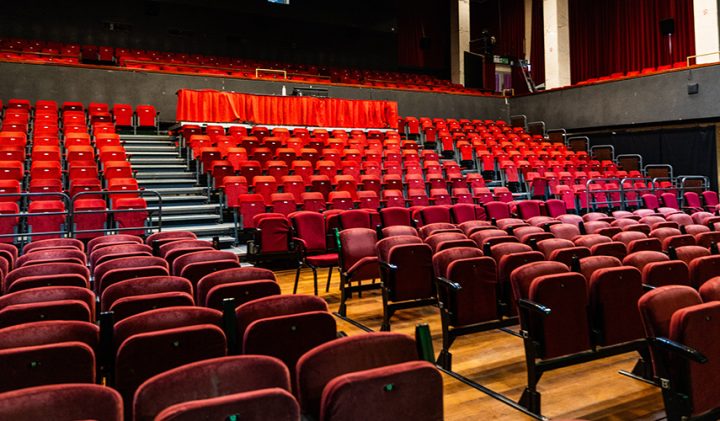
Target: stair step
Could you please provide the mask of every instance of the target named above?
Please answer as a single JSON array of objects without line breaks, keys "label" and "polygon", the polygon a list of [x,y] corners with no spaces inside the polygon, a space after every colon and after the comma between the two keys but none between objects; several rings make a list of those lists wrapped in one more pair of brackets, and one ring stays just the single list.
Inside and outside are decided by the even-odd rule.
[{"label": "stair step", "polygon": [[221,224],[199,225],[185,225],[171,226],[163,229],[163,231],[190,231],[195,233],[198,237],[202,236],[211,237],[215,235],[220,235],[224,234],[229,236],[233,235],[235,226],[234,223],[219,223]]},{"label": "stair step", "polygon": [[[188,206],[194,206],[196,202],[200,202],[204,204],[208,202],[208,197],[205,195],[164,195],[162,198],[163,207],[163,211],[172,204],[189,202],[193,203],[192,205],[188,204]],[[157,197],[152,196],[145,197],[146,202],[150,203],[154,203],[158,201]]]},{"label": "stair step", "polygon": [[170,172],[172,171],[162,172],[137,171],[136,178],[139,182],[146,179],[157,179],[155,178],[164,179],[170,178],[181,179],[195,179],[195,173],[186,171],[182,172]]},{"label": "stair step", "polygon": [[[162,220],[163,226],[167,223],[180,222],[185,222],[190,223],[203,221],[207,221],[210,223],[215,224],[221,219],[219,215],[215,214],[193,214],[171,215],[167,215],[163,214]],[[150,219],[152,223],[157,223],[159,218],[156,216],[151,216]]]},{"label": "stair step", "polygon": [[147,189],[155,191],[163,196],[167,195],[171,195],[194,194],[206,196],[207,192],[207,188],[199,187],[170,187],[166,188],[157,188]]},{"label": "stair step", "polygon": [[154,185],[183,184],[189,184],[188,188],[189,187],[194,187],[197,181],[193,178],[187,178],[179,179],[175,178],[161,179],[145,179],[141,178],[137,180],[139,185],[144,185],[142,186],[150,185]]},{"label": "stair step", "polygon": [[182,171],[187,170],[187,166],[183,163],[184,164],[153,164],[149,163],[145,164],[139,163],[135,160],[132,165],[133,170],[138,171],[138,174],[142,174],[144,172],[153,172],[176,171]]},{"label": "stair step", "polygon": [[169,152],[178,153],[178,149],[173,145],[144,145],[140,146],[132,145],[124,145],[125,150],[127,154],[138,154],[144,152]]},{"label": "stair step", "polygon": [[174,141],[176,137],[167,135],[137,134],[120,134],[120,140],[137,141]]},{"label": "stair step", "polygon": [[178,151],[161,151],[157,152],[145,151],[135,152],[126,150],[126,154],[132,161],[132,157],[144,156],[155,157],[159,157],[174,158],[179,157]]},{"label": "stair step", "polygon": [[156,140],[152,141],[144,140],[120,140],[124,147],[146,146],[155,147],[153,146],[164,147],[171,147],[176,148],[177,146],[175,140]]},{"label": "stair step", "polygon": [[182,168],[186,168],[186,160],[183,158],[140,158],[130,156],[129,160],[132,164],[133,169],[136,169],[135,164],[142,164],[155,165],[165,164],[182,165]]},{"label": "stair step", "polygon": [[[214,214],[219,217],[221,205],[212,203],[210,204],[177,205],[163,206],[163,215],[170,214],[185,214],[185,215],[193,213],[194,214],[203,213]],[[157,207],[152,206],[148,207],[148,211],[153,211],[157,210]],[[204,196],[199,196],[205,198]]]}]

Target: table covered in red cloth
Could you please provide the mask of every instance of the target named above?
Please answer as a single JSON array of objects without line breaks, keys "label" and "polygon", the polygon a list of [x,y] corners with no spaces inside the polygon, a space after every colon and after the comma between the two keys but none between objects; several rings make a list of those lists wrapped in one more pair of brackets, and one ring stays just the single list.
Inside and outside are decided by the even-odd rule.
[{"label": "table covered in red cloth", "polygon": [[255,95],[211,90],[196,90],[182,89],[178,91],[177,121],[194,122],[243,123],[274,125],[362,128],[397,128],[398,122],[397,103],[390,101],[368,100],[354,100],[330,98]]}]

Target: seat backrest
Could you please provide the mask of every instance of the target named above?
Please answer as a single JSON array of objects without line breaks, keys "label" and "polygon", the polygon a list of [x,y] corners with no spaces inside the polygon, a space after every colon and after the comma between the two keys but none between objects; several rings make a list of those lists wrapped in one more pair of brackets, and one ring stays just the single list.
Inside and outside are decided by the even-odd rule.
[{"label": "seat backrest", "polygon": [[[551,313],[543,319],[540,325],[541,332],[531,332],[532,337],[540,340],[542,342],[540,356],[545,359],[579,352],[590,348],[590,332],[587,314],[588,295],[587,288],[587,282],[581,274],[575,273],[557,273],[537,277],[531,282],[528,299],[551,309]],[[531,322],[529,326],[533,327],[538,326]],[[537,317],[537,315],[529,315],[529,317]]]},{"label": "seat backrest", "polygon": [[422,361],[413,361],[344,374],[330,381],[325,387],[323,393],[320,419],[352,419],[356,417],[363,419],[417,419],[438,420],[443,419],[442,378],[438,370],[429,363]]},{"label": "seat backrest", "polygon": [[323,215],[317,212],[305,211],[301,212],[297,212],[290,216],[290,219],[293,224],[294,231],[297,238],[303,240],[305,249],[309,252],[326,250],[325,225]]},{"label": "seat backrest", "polygon": [[322,397],[325,386],[334,379],[345,374],[417,360],[418,356],[415,341],[410,337],[402,334],[385,332],[379,332],[370,334],[356,335],[337,339],[314,348],[301,357],[296,366],[297,378],[297,394],[303,413],[313,416],[318,416],[320,411]]},{"label": "seat backrest", "polygon": [[600,345],[607,346],[644,338],[644,333],[637,305],[638,300],[644,294],[640,270],[632,267],[617,267],[600,268],[594,271],[589,279],[590,311],[592,327],[599,333]]},{"label": "seat backrest", "polygon": [[67,419],[90,419],[106,421],[123,421],[123,406],[120,394],[108,386],[89,384],[62,384],[60,385],[45,385],[20,390],[16,390],[0,394],[0,419],[12,420],[29,419],[50,419],[60,414]]},{"label": "seat backrest", "polygon": [[430,246],[426,244],[397,244],[388,249],[386,262],[397,267],[392,276],[388,276],[382,269],[381,273],[389,291],[389,299],[393,301],[400,301],[425,298],[431,298],[434,294],[434,276],[432,264],[432,256],[433,252]]},{"label": "seat backrest", "polygon": [[339,234],[339,240],[341,252],[342,271],[347,271],[354,265],[361,260],[365,258],[375,258],[377,255],[376,247],[377,237],[376,231],[368,228],[352,228],[343,230]]},{"label": "seat backrest", "polygon": [[148,379],[138,389],[133,402],[133,419],[137,421],[151,421],[166,408],[176,404],[201,399],[206,399],[268,388],[278,388],[290,391],[290,379],[288,370],[279,360],[266,356],[254,355],[252,356],[229,356],[200,361],[175,368]]},{"label": "seat backrest", "polygon": [[[711,302],[678,309],[671,317],[669,339],[691,348],[706,356],[707,360],[705,364],[688,363],[678,358],[668,359],[670,366],[667,371],[677,388],[677,392],[689,396],[692,407],[691,415],[698,415],[719,407],[720,397],[720,390],[715,386],[717,379],[715,375],[720,369],[720,344],[707,333],[716,331],[720,326],[720,302]],[[673,374],[679,378],[673,378]]]},{"label": "seat backrest", "polygon": [[650,338],[659,337],[669,337],[671,320],[672,316],[677,310],[702,303],[702,299],[696,290],[688,286],[674,285],[668,285],[656,288],[643,295],[638,301],[638,306],[642,320],[646,337]]}]

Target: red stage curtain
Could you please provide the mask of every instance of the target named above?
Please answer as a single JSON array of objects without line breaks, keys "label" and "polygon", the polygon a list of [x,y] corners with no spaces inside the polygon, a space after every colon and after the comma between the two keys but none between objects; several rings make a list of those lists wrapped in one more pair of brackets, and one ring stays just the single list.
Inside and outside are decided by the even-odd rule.
[{"label": "red stage curtain", "polygon": [[[571,75],[573,83],[597,77],[608,76],[614,73],[630,71],[670,64],[685,60],[687,56],[694,54],[693,0],[570,0]],[[673,51],[669,54],[667,37],[662,36],[659,29],[659,21],[669,18],[675,18],[675,32],[672,37]]]},{"label": "red stage curtain", "polygon": [[309,97],[275,96],[265,96],[207,90],[191,90],[183,89],[178,92],[178,102],[176,120],[181,121],[204,122],[237,122],[259,124],[334,127],[383,128],[397,128],[398,120],[397,102],[386,101],[329,99]]}]

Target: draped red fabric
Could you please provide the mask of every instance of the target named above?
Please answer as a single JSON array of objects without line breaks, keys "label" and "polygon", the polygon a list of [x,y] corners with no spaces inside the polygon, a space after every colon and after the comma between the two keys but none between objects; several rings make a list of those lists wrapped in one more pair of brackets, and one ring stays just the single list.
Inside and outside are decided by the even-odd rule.
[{"label": "draped red fabric", "polygon": [[544,25],[543,4],[543,0],[532,0],[532,15],[531,32],[530,61],[532,68],[532,75],[533,81],[537,84],[541,84],[545,82],[545,74]]},{"label": "draped red fabric", "polygon": [[[693,0],[570,0],[569,5],[570,21],[571,71],[573,83],[597,77],[664,65],[670,65],[676,62],[685,61],[686,57],[694,54],[694,41]],[[668,37],[661,35],[659,27],[660,21],[669,18],[675,19],[675,32],[672,37],[672,54],[669,53]]]},{"label": "draped red fabric", "polygon": [[[488,0],[481,3],[470,2],[471,20],[471,39],[475,40],[480,38],[483,30],[488,30],[490,34],[496,37],[496,44],[493,52],[498,55],[520,58],[524,57],[524,0]],[[470,51],[479,52],[480,43],[473,43]]]},{"label": "draped red fabric", "polygon": [[397,102],[366,100],[326,99],[309,97],[271,96],[255,95],[207,90],[193,90],[183,89],[178,92],[178,103],[176,117],[177,121],[208,122],[239,122],[259,124],[331,127],[397,128],[398,120]]}]

